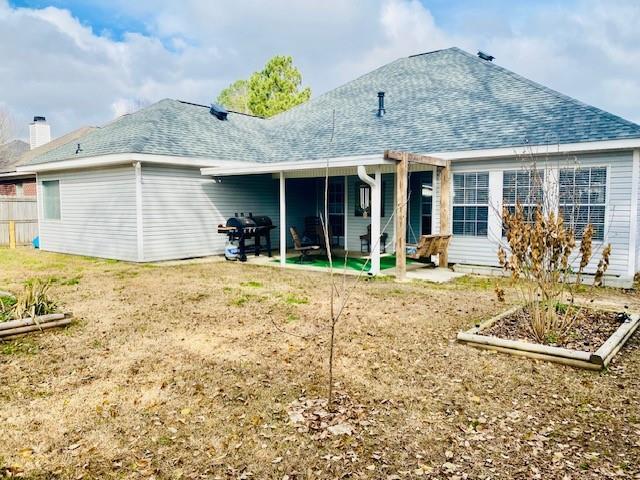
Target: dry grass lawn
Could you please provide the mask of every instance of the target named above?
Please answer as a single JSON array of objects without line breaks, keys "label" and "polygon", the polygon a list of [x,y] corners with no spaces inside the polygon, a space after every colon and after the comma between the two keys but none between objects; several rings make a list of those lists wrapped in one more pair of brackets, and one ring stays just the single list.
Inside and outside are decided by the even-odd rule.
[{"label": "dry grass lawn", "polygon": [[[70,328],[27,337],[0,345],[0,475],[33,478],[220,478],[289,479],[369,478],[374,479],[436,478],[521,478],[566,479],[640,478],[640,341],[637,334],[606,372],[596,373],[475,350],[454,342],[456,332],[506,308],[495,300],[492,281],[466,278],[452,285],[402,284],[381,280],[364,282],[356,290],[344,321],[338,326],[337,388],[357,405],[362,416],[354,434],[321,438],[290,423],[288,406],[299,397],[316,398],[326,393],[328,282],[323,274],[221,262],[163,266],[146,266],[21,250],[0,249],[0,288],[18,289],[27,278],[56,278],[52,292],[66,311],[72,311],[77,320]],[[609,291],[605,293],[640,308],[640,296]]]}]

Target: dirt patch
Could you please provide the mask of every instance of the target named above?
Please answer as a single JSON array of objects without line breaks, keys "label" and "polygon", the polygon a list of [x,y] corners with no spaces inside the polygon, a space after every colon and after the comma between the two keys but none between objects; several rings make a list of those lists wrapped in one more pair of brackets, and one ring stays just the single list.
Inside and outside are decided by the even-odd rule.
[{"label": "dirt patch", "polygon": [[[569,332],[564,336],[559,336],[552,332],[545,343],[547,345],[561,347],[581,351],[594,352],[617,330],[627,317],[623,314],[602,310],[584,308],[575,310],[575,320]],[[531,330],[530,324],[531,320],[531,312],[525,308],[517,311],[501,319],[490,327],[484,330],[479,334],[498,337],[504,339],[525,341],[539,344]]]}]

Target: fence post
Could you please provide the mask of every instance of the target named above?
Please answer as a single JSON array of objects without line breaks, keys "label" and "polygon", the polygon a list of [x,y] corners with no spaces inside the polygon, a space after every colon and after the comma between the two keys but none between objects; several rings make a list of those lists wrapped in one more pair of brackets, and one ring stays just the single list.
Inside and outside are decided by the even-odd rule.
[{"label": "fence post", "polygon": [[11,249],[15,249],[16,247],[16,225],[14,220],[10,220],[9,223],[9,248]]}]

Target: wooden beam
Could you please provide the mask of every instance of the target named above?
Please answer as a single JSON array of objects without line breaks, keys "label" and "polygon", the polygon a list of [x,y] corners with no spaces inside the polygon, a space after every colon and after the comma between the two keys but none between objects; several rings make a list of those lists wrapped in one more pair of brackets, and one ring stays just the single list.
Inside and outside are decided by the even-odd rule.
[{"label": "wooden beam", "polygon": [[403,281],[406,276],[406,242],[407,220],[407,188],[409,155],[403,152],[402,157],[396,166],[396,224],[395,228],[396,238],[395,242],[396,266],[396,280]]},{"label": "wooden beam", "polygon": [[[450,217],[451,205],[451,172],[450,165],[441,169],[440,174],[440,235],[448,235],[451,233],[450,229],[451,221]],[[444,253],[439,254],[439,266],[444,268],[448,267],[448,245]]]},{"label": "wooden beam", "polygon": [[441,167],[448,167],[451,161],[435,157],[407,152],[395,151],[390,150],[386,150],[384,154],[385,159],[398,161],[402,161],[405,157],[409,163],[417,163],[434,166]]}]

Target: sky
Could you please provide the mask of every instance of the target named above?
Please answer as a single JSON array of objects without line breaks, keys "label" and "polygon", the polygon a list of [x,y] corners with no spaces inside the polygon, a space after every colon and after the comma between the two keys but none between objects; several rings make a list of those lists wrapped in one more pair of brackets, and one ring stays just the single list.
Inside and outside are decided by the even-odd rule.
[{"label": "sky", "polygon": [[456,45],[474,54],[481,49],[496,57],[495,63],[577,99],[640,123],[640,9],[639,0],[572,0],[568,1],[482,0],[233,0],[0,0],[0,108],[9,112],[16,126],[15,137],[26,138],[28,123],[34,115],[46,115],[55,137],[85,125],[102,125],[120,115],[167,97],[205,104],[211,103],[224,86],[259,69],[275,54],[292,55],[314,97],[400,57]]}]

